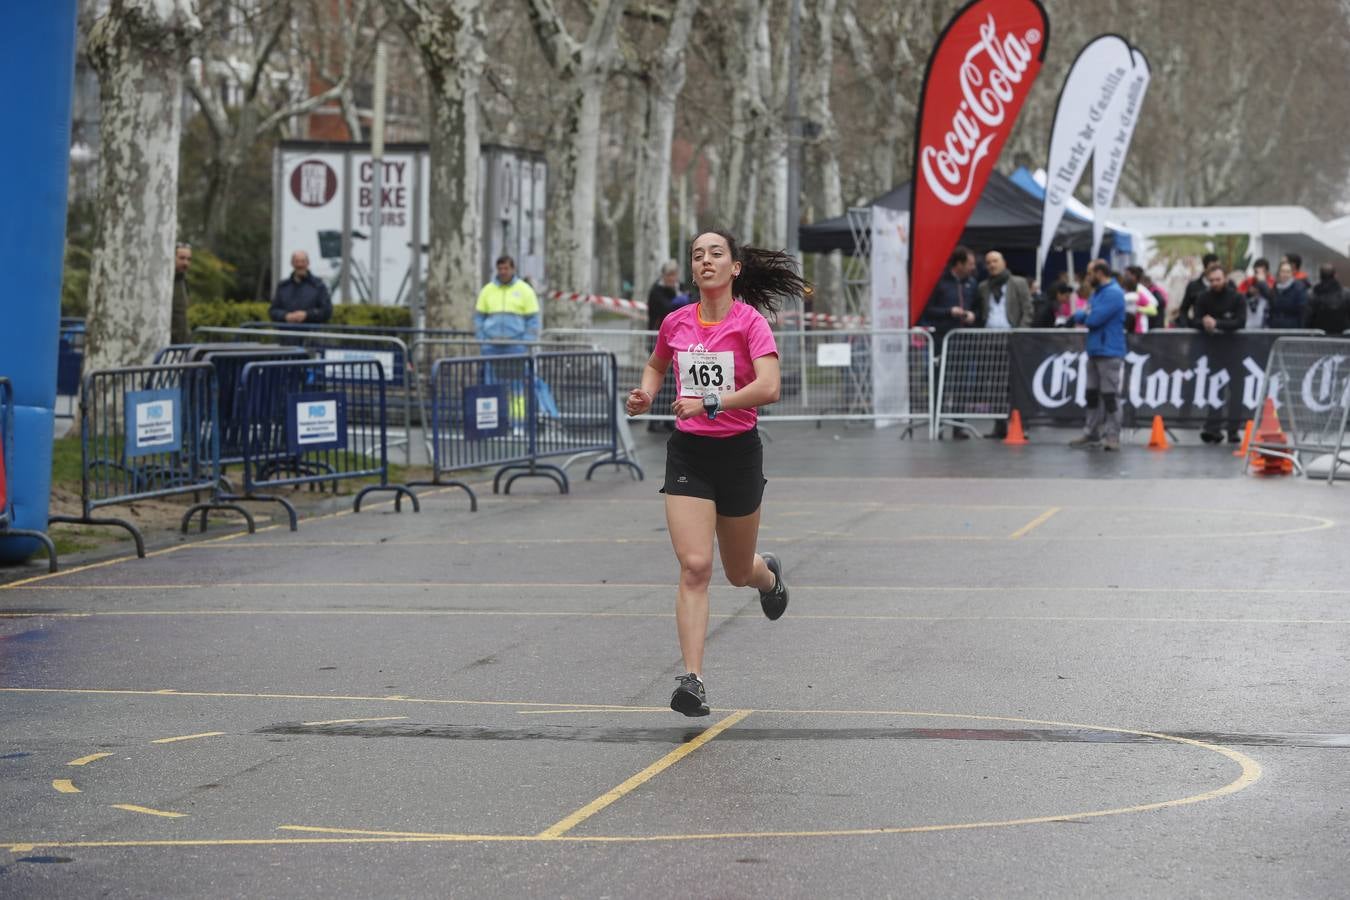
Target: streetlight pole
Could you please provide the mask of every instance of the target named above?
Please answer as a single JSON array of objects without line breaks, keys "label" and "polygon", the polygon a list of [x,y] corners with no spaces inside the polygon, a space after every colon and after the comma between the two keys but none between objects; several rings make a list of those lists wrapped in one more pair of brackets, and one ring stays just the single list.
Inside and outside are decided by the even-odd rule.
[{"label": "streetlight pole", "polygon": [[799,256],[800,187],[802,160],[802,121],[799,111],[798,75],[800,68],[800,35],[801,0],[791,0],[789,24],[789,52],[787,82],[786,115],[788,130],[787,153],[787,181],[786,248],[789,255]]},{"label": "streetlight pole", "polygon": [[371,137],[372,141],[373,187],[371,233],[371,301],[378,306],[381,302],[381,249],[383,170],[387,62],[385,45],[381,42],[377,45],[375,59],[373,108]]}]

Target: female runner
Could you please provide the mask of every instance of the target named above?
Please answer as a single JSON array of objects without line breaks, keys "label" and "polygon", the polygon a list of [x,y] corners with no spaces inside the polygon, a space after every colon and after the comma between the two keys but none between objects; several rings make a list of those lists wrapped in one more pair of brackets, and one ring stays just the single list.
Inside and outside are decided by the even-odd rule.
[{"label": "female runner", "polygon": [[756,427],[757,407],[777,401],[780,389],[780,368],[774,336],[762,313],[777,309],[780,297],[809,295],[811,288],[797,273],[795,260],[784,253],[740,246],[726,231],[705,231],[694,240],[691,254],[693,278],[699,289],[700,301],[680,308],[666,316],[638,387],[629,393],[625,409],[630,416],[647,413],[673,359],[680,390],[671,407],[677,422],[668,444],[664,488],[667,525],[681,571],[675,613],[685,672],[671,698],[671,708],[689,717],[710,714],[702,673],[709,612],[708,592],[712,574],[714,536],[729,583],[758,588],[764,614],[772,621],[783,615],[789,599],[780,561],[771,553],[755,553],[763,491],[762,446]]}]

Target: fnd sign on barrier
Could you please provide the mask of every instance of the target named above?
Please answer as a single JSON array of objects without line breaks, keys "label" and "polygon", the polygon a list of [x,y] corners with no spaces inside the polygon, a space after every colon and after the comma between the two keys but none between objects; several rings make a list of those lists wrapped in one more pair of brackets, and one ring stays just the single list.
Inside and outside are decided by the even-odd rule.
[{"label": "fnd sign on barrier", "polygon": [[126,454],[129,458],[179,450],[182,444],[181,425],[181,393],[176,389],[127,392],[125,400],[124,413],[126,421]]}]

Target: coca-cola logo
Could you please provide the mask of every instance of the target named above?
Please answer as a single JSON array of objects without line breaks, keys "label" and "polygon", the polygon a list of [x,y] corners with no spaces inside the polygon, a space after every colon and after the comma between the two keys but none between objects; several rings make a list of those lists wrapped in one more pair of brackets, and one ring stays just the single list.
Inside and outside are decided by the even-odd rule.
[{"label": "coca-cola logo", "polygon": [[948,206],[958,207],[966,203],[971,194],[980,164],[988,155],[1008,115],[1008,106],[1016,96],[1015,87],[1021,84],[1035,56],[1032,48],[1040,44],[1043,36],[1039,29],[1029,28],[1022,35],[1000,34],[994,15],[989,14],[978,29],[979,39],[966,53],[957,73],[962,100],[952,114],[950,126],[936,142],[924,144],[920,149],[920,169],[926,184],[936,197]]}]

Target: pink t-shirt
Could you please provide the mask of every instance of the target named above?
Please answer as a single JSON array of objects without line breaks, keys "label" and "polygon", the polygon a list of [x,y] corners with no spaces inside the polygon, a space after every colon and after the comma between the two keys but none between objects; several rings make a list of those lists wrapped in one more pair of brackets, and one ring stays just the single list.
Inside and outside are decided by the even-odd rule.
[{"label": "pink t-shirt", "polygon": [[[709,326],[699,322],[697,303],[691,303],[672,312],[662,322],[654,352],[660,358],[674,360],[679,396],[702,397],[710,391],[725,393],[741,389],[755,380],[753,361],[763,356],[777,355],[776,343],[765,317],[749,304],[736,300],[722,321]],[[676,422],[678,429],[692,434],[716,437],[730,437],[755,427],[758,416],[756,408],[720,411],[714,421],[702,416]]]}]

